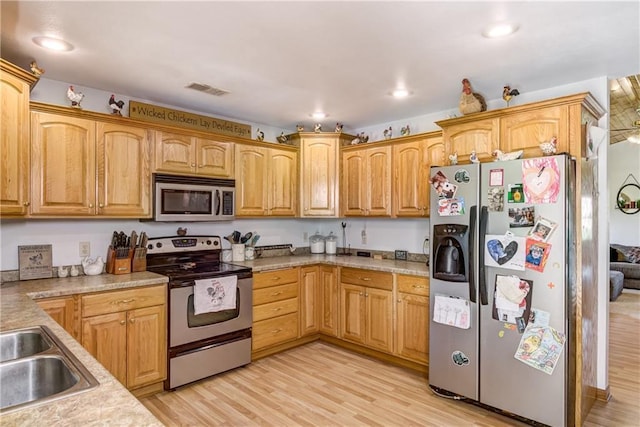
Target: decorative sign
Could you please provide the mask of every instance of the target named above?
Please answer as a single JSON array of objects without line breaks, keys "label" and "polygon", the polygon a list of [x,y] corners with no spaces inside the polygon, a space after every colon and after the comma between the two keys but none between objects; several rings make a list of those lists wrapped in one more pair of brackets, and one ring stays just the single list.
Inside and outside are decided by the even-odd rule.
[{"label": "decorative sign", "polygon": [[166,125],[176,126],[189,129],[227,135],[247,138],[251,138],[252,132],[250,125],[200,115],[134,101],[129,101],[129,117],[135,119]]},{"label": "decorative sign", "polygon": [[52,245],[48,244],[49,245],[38,245],[18,246],[19,256],[19,280],[25,280],[45,278],[49,278],[53,277],[52,268]]}]

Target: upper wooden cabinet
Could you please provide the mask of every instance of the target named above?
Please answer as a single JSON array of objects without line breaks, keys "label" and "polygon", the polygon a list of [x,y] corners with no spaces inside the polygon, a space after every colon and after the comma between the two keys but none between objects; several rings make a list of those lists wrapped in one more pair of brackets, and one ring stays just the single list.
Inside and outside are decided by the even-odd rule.
[{"label": "upper wooden cabinet", "polygon": [[31,119],[32,140],[31,173],[31,216],[98,216],[143,218],[151,215],[149,159],[149,135],[146,129],[114,123],[106,123],[77,117],[41,112],[32,112]]},{"label": "upper wooden cabinet", "polygon": [[235,168],[236,174],[236,216],[295,216],[297,212],[297,151],[293,148],[271,148],[255,145],[236,144],[235,152],[236,162]]},{"label": "upper wooden cabinet", "polygon": [[557,138],[557,152],[570,154],[577,157],[586,157],[587,149],[582,127],[586,122],[597,123],[597,119],[602,116],[603,110],[588,92],[507,108],[472,114],[467,116],[435,122],[443,129],[446,160],[450,154],[457,153],[459,163],[470,163],[469,156],[474,149],[481,161],[490,161],[494,150],[499,149],[504,152],[523,150],[523,157],[538,157],[543,155],[539,144],[550,141],[553,137]]},{"label": "upper wooden cabinet", "polygon": [[294,143],[299,142],[300,150],[300,217],[337,217],[339,213],[338,207],[339,203],[339,147],[344,143],[353,139],[353,136],[339,133],[300,133],[289,136]]},{"label": "upper wooden cabinet", "polygon": [[399,143],[393,145],[393,215],[397,217],[416,217],[429,216],[429,187],[430,167],[436,165],[442,165],[444,156],[444,146],[441,132],[431,132],[431,133],[412,136]]},{"label": "upper wooden cabinet", "polygon": [[174,173],[224,178],[233,178],[233,159],[234,151],[232,142],[215,139],[197,137],[191,135],[156,131],[155,138],[154,172]]},{"label": "upper wooden cabinet", "polygon": [[0,135],[0,216],[23,216],[28,213],[29,195],[30,146],[29,117],[29,96],[30,86],[37,80],[35,76],[0,58],[0,121],[2,128]]},{"label": "upper wooden cabinet", "polygon": [[341,210],[343,216],[391,216],[391,154],[392,150],[389,144],[364,147],[343,148],[342,157]]}]

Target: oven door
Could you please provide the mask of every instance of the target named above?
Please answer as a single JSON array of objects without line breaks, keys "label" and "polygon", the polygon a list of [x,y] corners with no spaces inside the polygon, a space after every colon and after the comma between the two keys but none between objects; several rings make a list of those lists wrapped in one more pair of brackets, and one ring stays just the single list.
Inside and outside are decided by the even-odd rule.
[{"label": "oven door", "polygon": [[174,347],[216,337],[220,335],[252,327],[252,278],[237,280],[237,289],[236,308],[212,313],[194,314],[193,286],[171,287],[170,292],[169,333],[170,347]]}]

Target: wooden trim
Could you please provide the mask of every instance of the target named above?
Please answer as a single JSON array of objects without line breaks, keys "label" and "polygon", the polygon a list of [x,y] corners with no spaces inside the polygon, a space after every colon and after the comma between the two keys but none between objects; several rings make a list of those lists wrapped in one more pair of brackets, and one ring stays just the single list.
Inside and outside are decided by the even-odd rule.
[{"label": "wooden trim", "polygon": [[14,76],[24,81],[29,84],[31,89],[32,89],[39,80],[39,78],[33,74],[9,62],[2,58],[0,58],[0,68],[2,71]]},{"label": "wooden trim", "polygon": [[137,398],[141,398],[153,395],[160,393],[164,391],[164,381],[160,381],[155,383],[144,386],[134,389],[129,391]]},{"label": "wooden trim", "polygon": [[319,334],[313,334],[315,335],[310,335],[291,341],[274,346],[259,350],[259,351],[252,352],[252,362],[262,358],[278,353],[315,341],[319,339]]},{"label": "wooden trim", "polygon": [[612,397],[610,389],[611,388],[607,385],[608,386],[604,389],[596,389],[596,399],[600,401],[606,402],[610,401]]}]

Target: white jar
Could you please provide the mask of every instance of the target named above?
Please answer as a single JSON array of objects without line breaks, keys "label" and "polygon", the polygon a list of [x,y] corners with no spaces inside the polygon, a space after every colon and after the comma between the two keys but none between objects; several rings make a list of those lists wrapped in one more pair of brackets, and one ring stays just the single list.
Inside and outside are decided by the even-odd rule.
[{"label": "white jar", "polygon": [[313,254],[321,254],[325,252],[325,241],[323,236],[318,233],[315,234],[309,238],[310,246],[310,252]]},{"label": "white jar", "polygon": [[331,232],[325,239],[325,250],[326,254],[336,254],[337,252],[337,237]]}]

